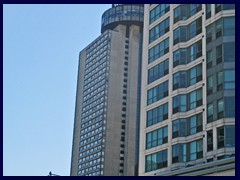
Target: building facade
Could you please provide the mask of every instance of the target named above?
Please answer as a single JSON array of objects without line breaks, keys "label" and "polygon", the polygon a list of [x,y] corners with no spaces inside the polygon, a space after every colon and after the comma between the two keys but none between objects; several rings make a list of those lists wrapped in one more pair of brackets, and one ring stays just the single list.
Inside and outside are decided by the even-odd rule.
[{"label": "building facade", "polygon": [[151,4],[144,7],[144,18],[142,68],[141,103],[140,137],[139,154],[139,175],[157,175],[182,169],[190,166],[194,166],[235,156],[235,4]]},{"label": "building facade", "polygon": [[80,52],[75,113],[73,141],[71,165],[71,176],[105,176],[134,175],[138,166],[138,135],[140,96],[140,89],[142,42],[142,35],[144,8],[142,4],[114,5],[102,15],[102,20],[101,35]]}]

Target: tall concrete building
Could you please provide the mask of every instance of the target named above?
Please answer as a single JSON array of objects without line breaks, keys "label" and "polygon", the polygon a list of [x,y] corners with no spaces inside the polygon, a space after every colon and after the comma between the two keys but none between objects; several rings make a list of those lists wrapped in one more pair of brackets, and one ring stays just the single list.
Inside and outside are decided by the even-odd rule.
[{"label": "tall concrete building", "polygon": [[[142,65],[141,108],[139,160],[139,175],[159,175],[168,173],[168,175],[179,174],[187,167],[194,166],[193,170],[197,168],[202,170],[210,167],[210,165],[200,166],[209,163],[216,168],[217,164],[222,164],[223,159],[230,159],[235,156],[235,4],[151,4],[144,7],[144,29]],[[228,172],[227,175],[234,175],[234,171]],[[220,174],[224,174],[222,170]]]},{"label": "tall concrete building", "polygon": [[102,20],[101,35],[80,52],[76,102],[71,165],[71,176],[107,176],[134,175],[138,166],[137,164],[138,158],[138,135],[140,96],[140,81],[142,45],[142,34],[144,11],[143,5],[139,4],[118,4],[107,10],[102,16]]}]

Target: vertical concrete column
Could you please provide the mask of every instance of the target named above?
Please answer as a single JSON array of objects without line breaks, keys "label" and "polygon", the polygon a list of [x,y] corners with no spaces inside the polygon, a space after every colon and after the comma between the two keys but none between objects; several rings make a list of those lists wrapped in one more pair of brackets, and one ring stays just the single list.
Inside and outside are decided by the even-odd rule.
[{"label": "vertical concrete column", "polygon": [[145,146],[146,138],[145,134],[146,124],[146,110],[147,102],[147,85],[146,87],[147,81],[147,74],[148,56],[148,44],[149,34],[148,30],[149,20],[149,4],[145,4],[144,9],[144,22],[143,35],[144,33],[143,39],[143,43],[142,62],[142,69],[141,94],[142,92],[141,99],[141,106],[140,111],[141,109],[140,122],[139,141],[139,174],[140,176],[144,174],[145,170]]}]

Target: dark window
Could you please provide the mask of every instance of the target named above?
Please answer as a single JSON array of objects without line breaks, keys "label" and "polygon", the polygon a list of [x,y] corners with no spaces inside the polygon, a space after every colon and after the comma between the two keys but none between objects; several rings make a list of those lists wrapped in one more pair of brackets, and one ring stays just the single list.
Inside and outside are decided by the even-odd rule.
[{"label": "dark window", "polygon": [[179,49],[173,52],[173,67],[175,67],[179,65],[183,65],[193,61],[197,59],[202,56],[202,40],[201,40],[190,46],[191,47]]},{"label": "dark window", "polygon": [[181,8],[179,5],[178,7],[174,9],[174,23],[178,22],[181,18],[181,9],[179,8]]},{"label": "dark window", "polygon": [[212,68],[213,56],[212,50],[208,50],[210,51],[207,51],[207,57],[206,55],[207,65],[207,69]]},{"label": "dark window", "polygon": [[215,4],[215,14],[221,11],[222,9],[222,4]]},{"label": "dark window", "polygon": [[174,23],[175,23],[181,20],[186,20],[198,12],[202,9],[202,5],[200,4],[184,4],[179,6],[174,9]]},{"label": "dark window", "polygon": [[213,103],[211,103],[207,105],[207,123],[209,123],[213,121]]},{"label": "dark window", "polygon": [[153,109],[148,111],[147,114],[147,127],[148,127],[155,124],[159,122],[161,122],[167,119],[168,119],[168,103],[166,103]]},{"label": "dark window", "polygon": [[202,118],[202,113],[195,115],[185,119],[186,118],[183,118],[173,121],[172,128],[172,138],[181,137],[186,137],[186,136],[194,134],[202,131],[202,123],[203,125]]},{"label": "dark window", "polygon": [[220,119],[224,117],[224,101],[225,100],[221,99],[217,101],[217,119]]},{"label": "dark window", "polygon": [[175,163],[182,162],[186,162],[198,159],[203,158],[203,143],[202,139],[195,141],[185,144],[177,144],[172,146],[172,161],[173,165]]},{"label": "dark window", "polygon": [[223,73],[224,72],[218,72],[217,75],[217,89],[218,91],[223,89],[224,78]]},{"label": "dark window", "polygon": [[191,39],[196,36],[202,32],[202,19],[201,17],[195,21],[188,26],[189,34],[189,38],[187,39]]},{"label": "dark window", "polygon": [[180,119],[173,121],[173,127],[172,138],[181,137],[186,137],[187,135],[187,119]]},{"label": "dark window", "polygon": [[180,71],[174,74],[173,77],[173,90],[180,88],[185,88],[195,84],[200,81],[202,80],[202,64],[201,64],[194,67],[187,71]]},{"label": "dark window", "polygon": [[197,59],[202,56],[202,42],[201,40],[191,46],[189,47],[188,51],[190,55],[189,60],[189,62],[191,62]]},{"label": "dark window", "polygon": [[218,144],[217,142],[218,149],[221,148],[225,147],[224,146],[224,127],[219,127],[221,128],[217,128],[217,138]]},{"label": "dark window", "polygon": [[167,167],[167,150],[164,150],[162,151],[148,155],[145,158],[145,171],[147,172],[162,168]]},{"label": "dark window", "polygon": [[149,50],[148,63],[150,63],[161,57],[169,52],[169,38],[168,38],[164,40]]},{"label": "dark window", "polygon": [[207,151],[212,151],[213,149],[213,131],[211,130],[209,131],[207,131]]},{"label": "dark window", "polygon": [[219,157],[218,155],[217,160],[221,160],[226,158],[226,156],[224,155],[220,156]]},{"label": "dark window", "polygon": [[149,105],[168,96],[168,81],[166,81],[164,82],[149,90],[148,89],[147,100],[147,104]]},{"label": "dark window", "polygon": [[207,19],[211,17],[211,4],[206,4],[206,19]]},{"label": "dark window", "polygon": [[194,91],[188,94],[189,104],[188,103],[188,108],[189,110],[194,109],[202,105],[202,89],[198,89],[197,91]]},{"label": "dark window", "polygon": [[214,159],[213,158],[209,158],[208,160],[207,158],[207,162],[213,162]]},{"label": "dark window", "polygon": [[159,4],[159,5],[155,7],[155,8],[150,11],[149,22],[150,25],[152,23],[161,17],[170,10],[170,8],[169,4]]},{"label": "dark window", "polygon": [[224,89],[235,89],[235,70],[225,70],[224,73]]},{"label": "dark window", "polygon": [[213,42],[212,41],[212,36],[213,38],[212,34],[213,34],[212,28],[213,30],[213,25],[212,24],[208,26],[207,25],[206,32],[206,44]]},{"label": "dark window", "polygon": [[185,95],[178,95],[174,97],[173,98],[173,114],[177,113],[178,112],[186,112],[187,108],[187,96]]},{"label": "dark window", "polygon": [[182,71],[175,73],[173,76],[173,90],[180,88],[186,88],[187,86],[187,72],[183,71]]},{"label": "dark window", "polygon": [[199,159],[203,157],[203,143],[202,139],[200,140],[199,140],[188,143],[190,153],[189,155],[189,159],[190,161],[193,160]]},{"label": "dark window", "polygon": [[173,145],[172,148],[172,162],[173,164],[179,162],[186,162],[187,160],[187,155],[186,144],[176,144],[178,145]]},{"label": "dark window", "polygon": [[202,105],[202,88],[201,88],[197,90],[189,93],[190,94],[184,95],[178,95],[174,97],[173,98],[173,114],[177,113],[178,112],[186,112],[188,110],[194,109]]},{"label": "dark window", "polygon": [[173,62],[174,60],[173,65],[173,67],[175,67],[179,65],[187,64],[188,63],[188,59],[187,55],[188,53],[187,49],[180,49],[176,51],[174,51],[173,56]]},{"label": "dark window", "polygon": [[192,16],[202,9],[202,5],[200,4],[189,4],[190,8],[189,16],[191,17]]},{"label": "dark window", "polygon": [[207,79],[207,95],[211,95],[213,92],[213,76],[209,76]]},{"label": "dark window", "polygon": [[150,43],[162,36],[169,31],[169,18],[166,19],[156,26],[152,28],[149,32],[149,43]]},{"label": "dark window", "polygon": [[198,114],[200,115],[195,115],[188,118],[187,119],[188,126],[187,133],[190,135],[194,134],[198,132],[202,131],[202,114]]},{"label": "dark window", "polygon": [[165,126],[165,127],[158,129],[154,131],[150,132],[146,134],[146,149],[147,149],[158,146],[164,144],[168,142],[168,126]]},{"label": "dark window", "polygon": [[220,19],[215,22],[216,34],[216,39],[222,36],[223,32],[222,34],[223,29],[222,25],[223,27],[223,23],[222,19]]},{"label": "dark window", "polygon": [[183,27],[180,27],[174,30],[173,43],[174,45],[179,43],[180,42],[186,42],[188,38],[186,37],[188,37],[187,34],[187,27],[185,26],[181,26]]},{"label": "dark window", "polygon": [[182,26],[174,30],[173,35],[173,45],[175,45],[181,42],[185,42],[191,39],[201,33],[202,33],[202,19],[201,17],[197,19],[187,26]]},{"label": "dark window", "polygon": [[156,80],[161,78],[169,73],[169,61],[168,59],[164,61],[159,64],[158,64],[152,68],[148,70],[148,83],[154,82]]}]

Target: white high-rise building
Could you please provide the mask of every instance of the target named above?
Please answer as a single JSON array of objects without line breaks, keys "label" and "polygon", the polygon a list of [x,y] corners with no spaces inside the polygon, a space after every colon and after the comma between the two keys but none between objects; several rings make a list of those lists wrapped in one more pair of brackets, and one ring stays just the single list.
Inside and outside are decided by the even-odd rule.
[{"label": "white high-rise building", "polygon": [[[151,4],[145,5],[144,12],[143,49],[142,64],[141,107],[139,162],[139,175],[160,175],[168,172],[170,176],[174,170],[182,170],[189,166],[195,166],[210,162],[216,162],[219,160],[235,156],[235,4]],[[233,170],[230,174],[234,174]]]}]

